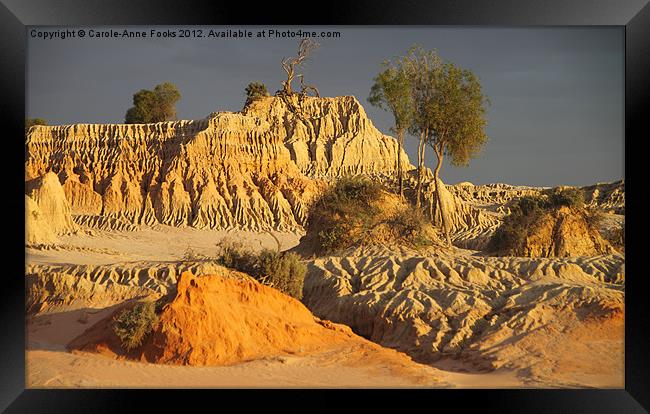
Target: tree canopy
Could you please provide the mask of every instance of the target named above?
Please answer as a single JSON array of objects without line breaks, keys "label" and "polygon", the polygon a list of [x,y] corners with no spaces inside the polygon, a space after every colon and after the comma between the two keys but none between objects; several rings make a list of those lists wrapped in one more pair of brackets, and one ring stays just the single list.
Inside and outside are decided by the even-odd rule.
[{"label": "tree canopy", "polygon": [[394,119],[394,126],[390,129],[397,135],[398,143],[398,158],[397,162],[398,182],[400,195],[403,195],[403,180],[401,154],[403,146],[404,134],[409,128],[413,121],[414,112],[413,101],[411,98],[411,80],[406,72],[398,63],[387,61],[382,64],[383,70],[375,77],[368,100],[373,105],[391,112]]},{"label": "tree canopy", "polygon": [[441,69],[436,74],[435,82],[437,91],[431,101],[427,103],[428,109],[430,134],[426,142],[433,147],[436,152],[450,157],[451,165],[460,166],[466,166],[481,150],[487,139],[485,128],[487,122],[485,117],[486,106],[490,102],[483,93],[479,79],[471,71],[462,69],[452,63],[445,63]]},{"label": "tree canopy", "polygon": [[413,102],[411,98],[411,81],[406,72],[400,67],[391,62],[384,62],[382,65],[384,69],[375,77],[368,100],[373,105],[391,112],[394,118],[394,123],[393,132],[397,133],[406,131],[411,125],[413,118]]},{"label": "tree canopy", "polygon": [[[369,98],[370,103],[389,110],[393,113],[395,120],[395,130],[401,147],[401,134],[406,129],[410,134],[418,137],[418,170],[416,196],[416,207],[421,207],[423,173],[427,145],[432,147],[437,157],[437,163],[433,173],[436,192],[436,202],[440,209],[444,229],[449,243],[449,218],[440,199],[439,182],[439,173],[445,156],[449,157],[453,165],[464,166],[480,152],[487,139],[485,131],[486,121],[486,105],[490,103],[483,91],[478,77],[469,70],[463,69],[450,62],[444,62],[434,50],[428,50],[416,45],[409,48],[407,54],[399,58],[393,64],[385,64],[385,68],[375,79]],[[433,209],[433,200],[429,208]]]},{"label": "tree canopy", "polygon": [[180,100],[181,95],[177,87],[173,83],[165,82],[155,86],[154,91],[143,89],[133,95],[133,106],[126,111],[125,120],[126,124],[139,123],[149,123],[162,122],[176,119],[176,103]]}]

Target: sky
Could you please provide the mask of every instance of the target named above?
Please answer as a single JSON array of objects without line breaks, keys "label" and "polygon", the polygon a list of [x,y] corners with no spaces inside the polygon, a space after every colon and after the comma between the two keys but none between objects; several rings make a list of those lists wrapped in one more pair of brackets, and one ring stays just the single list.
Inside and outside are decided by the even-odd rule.
[{"label": "sky", "polygon": [[[446,161],[440,175],[449,184],[465,181],[480,184],[497,182],[535,186],[584,185],[624,179],[624,33],[622,27],[547,27],[541,28],[455,27],[315,27],[276,28],[280,30],[338,31],[341,37],[316,39],[321,45],[304,68],[305,82],[317,86],[322,96],[354,95],[361,102],[374,125],[385,134],[389,134],[393,119],[390,113],[370,105],[366,99],[382,61],[404,54],[413,43],[437,51],[441,57],[475,73],[491,103],[487,113],[487,142],[481,154],[466,167],[453,167]],[[57,31],[59,27],[35,27],[28,34],[26,116],[44,118],[51,125],[79,123],[121,123],[135,92],[169,80],[177,85],[182,95],[177,107],[178,119],[200,119],[217,110],[239,111],[245,100],[244,88],[251,81],[263,81],[271,94],[280,88],[284,73],[279,63],[283,57],[294,56],[300,37],[246,38],[206,38],[208,31],[249,30],[255,34],[269,27],[244,27],[117,26],[97,28],[83,27],[87,36],[47,39],[38,37],[38,33]],[[148,38],[90,38],[91,30],[146,31]],[[417,159],[416,137],[406,137],[406,149],[412,162]],[[201,29],[203,37],[178,38],[179,29]],[[150,37],[152,28],[158,33],[175,32],[177,37]],[[432,168],[435,158],[429,147],[426,164]]]}]

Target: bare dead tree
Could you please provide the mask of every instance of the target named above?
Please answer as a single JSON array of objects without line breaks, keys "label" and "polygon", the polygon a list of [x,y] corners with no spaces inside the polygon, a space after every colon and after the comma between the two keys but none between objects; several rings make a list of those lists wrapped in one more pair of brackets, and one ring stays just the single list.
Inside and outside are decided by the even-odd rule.
[{"label": "bare dead tree", "polygon": [[295,71],[297,67],[300,67],[309,56],[311,52],[320,46],[319,44],[310,38],[303,38],[300,43],[297,56],[284,58],[281,63],[284,70],[287,74],[287,80],[282,82],[283,88],[283,92],[288,95],[290,95],[294,93],[291,85],[296,75]]},{"label": "bare dead tree", "polygon": [[320,94],[318,90],[315,86],[311,85],[305,85],[304,82],[304,75],[301,74],[297,76],[300,79],[301,91],[300,95],[304,98],[304,97],[308,96],[308,92],[311,91],[316,97],[320,98]]}]

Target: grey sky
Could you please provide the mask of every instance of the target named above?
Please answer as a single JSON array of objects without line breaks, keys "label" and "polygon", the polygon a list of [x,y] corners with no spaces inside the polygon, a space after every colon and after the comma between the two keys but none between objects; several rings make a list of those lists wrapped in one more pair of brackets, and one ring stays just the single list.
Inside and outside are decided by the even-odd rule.
[{"label": "grey sky", "polygon": [[[428,27],[376,27],[372,28],[328,27],[343,33],[340,39],[317,39],[322,45],[306,68],[304,80],[317,86],[323,96],[354,95],[360,100],[375,125],[387,134],[392,122],[390,114],[369,105],[366,99],[374,76],[383,60],[403,53],[414,43],[437,49],[442,58],[474,71],[480,78],[485,92],[492,102],[488,112],[488,142],[481,156],[464,168],[455,168],[446,163],[441,173],[445,182],[471,181],[477,184],[503,182],[520,185],[584,185],[623,178],[624,94],[624,32],[620,27],[552,28]],[[216,110],[240,110],[244,100],[244,88],[251,81],[263,81],[271,93],[280,88],[283,72],[279,64],[282,57],[293,55],[299,39],[120,39],[74,38],[47,40],[28,37],[27,88],[27,116],[44,118],[53,124],[122,122],[134,92],[143,88],[150,89],[162,81],[171,81],[179,87],[183,97],[177,106],[179,119],[199,119]],[[407,150],[411,159],[415,159],[415,139],[407,139]],[[427,164],[432,165],[434,155],[429,151]],[[254,32],[266,27],[250,27]],[[112,27],[120,31],[126,27]]]}]

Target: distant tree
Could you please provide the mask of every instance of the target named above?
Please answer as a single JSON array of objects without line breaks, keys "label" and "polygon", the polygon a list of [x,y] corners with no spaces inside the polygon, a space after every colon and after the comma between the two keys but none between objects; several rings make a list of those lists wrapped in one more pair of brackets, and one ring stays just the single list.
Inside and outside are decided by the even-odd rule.
[{"label": "distant tree", "polygon": [[404,135],[413,122],[414,108],[411,92],[411,80],[403,67],[398,64],[387,61],[382,64],[383,70],[375,77],[368,100],[373,105],[391,112],[394,119],[394,126],[390,129],[396,134],[398,143],[397,172],[400,197],[403,196],[403,176],[401,155],[404,143]]},{"label": "distant tree", "polygon": [[141,123],[151,123],[167,121],[176,119],[176,110],[175,106],[182,96],[174,83],[166,82],[155,86],[154,91],[142,89],[133,95],[133,106],[127,110],[125,117],[126,124]]},{"label": "distant tree", "polygon": [[245,108],[249,105],[255,100],[261,97],[270,96],[264,83],[260,82],[251,82],[245,89],[246,97]]},{"label": "distant tree", "polygon": [[485,128],[487,122],[485,117],[486,105],[490,102],[483,93],[479,79],[471,71],[462,69],[452,63],[445,63],[440,70],[434,72],[435,78],[431,80],[435,87],[435,92],[426,104],[427,124],[427,142],[433,149],[437,157],[437,163],[433,173],[438,205],[441,210],[441,216],[447,241],[450,245],[449,228],[449,222],[445,208],[441,201],[438,186],[439,175],[445,155],[450,157],[451,164],[457,166],[466,166],[481,150],[487,139]]},{"label": "distant tree", "polygon": [[47,121],[45,119],[39,118],[27,118],[25,121],[25,133],[27,133],[32,126],[39,125],[48,125]]}]

